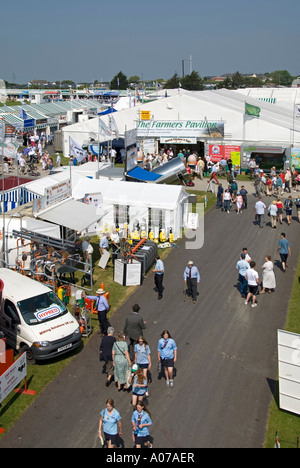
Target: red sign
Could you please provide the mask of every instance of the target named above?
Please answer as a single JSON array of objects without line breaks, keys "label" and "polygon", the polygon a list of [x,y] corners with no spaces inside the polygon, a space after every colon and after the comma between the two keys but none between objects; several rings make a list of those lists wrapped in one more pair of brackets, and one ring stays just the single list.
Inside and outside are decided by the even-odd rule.
[{"label": "red sign", "polygon": [[212,161],[215,162],[220,162],[223,158],[227,160],[227,159],[231,158],[231,153],[234,152],[240,152],[240,146],[221,145],[215,144],[213,145],[209,145],[209,155]]}]

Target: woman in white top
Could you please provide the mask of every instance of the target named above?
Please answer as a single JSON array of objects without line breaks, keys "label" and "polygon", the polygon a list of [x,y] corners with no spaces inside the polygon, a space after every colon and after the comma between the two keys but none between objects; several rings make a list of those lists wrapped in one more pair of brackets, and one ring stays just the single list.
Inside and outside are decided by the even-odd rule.
[{"label": "woman in white top", "polygon": [[274,266],[272,261],[271,260],[271,256],[267,256],[265,259],[266,261],[262,267],[263,271],[262,285],[263,287],[261,293],[262,294],[264,294],[267,288],[269,293],[276,288],[276,280],[274,272]]},{"label": "woman in white top", "polygon": [[247,270],[245,277],[248,283],[249,292],[245,301],[245,305],[247,305],[252,295],[252,302],[251,307],[256,307],[257,305],[256,301],[256,297],[258,293],[259,277],[258,273],[254,270],[256,264],[253,260],[250,263],[250,269]]}]

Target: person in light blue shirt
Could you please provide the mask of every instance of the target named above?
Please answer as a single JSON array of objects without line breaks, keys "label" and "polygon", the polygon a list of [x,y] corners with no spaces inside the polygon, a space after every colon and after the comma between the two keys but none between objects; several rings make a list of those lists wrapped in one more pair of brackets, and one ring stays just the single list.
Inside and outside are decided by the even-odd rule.
[{"label": "person in light blue shirt", "polygon": [[158,292],[158,300],[162,299],[163,295],[163,290],[164,290],[163,286],[164,270],[164,265],[158,254],[155,258],[156,262],[155,266],[152,271],[155,273],[154,278],[155,288]]},{"label": "person in light blue shirt", "polygon": [[172,338],[168,330],[164,330],[161,335],[161,339],[158,342],[158,360],[161,365],[164,369],[166,380],[166,384],[171,387],[173,387],[173,375],[174,365],[177,359],[177,347],[176,342]]},{"label": "person in light blue shirt", "polygon": [[187,293],[188,297],[192,298],[194,304],[196,302],[197,298],[197,283],[200,283],[200,274],[197,267],[192,263],[194,262],[190,260],[187,267],[185,268],[183,278],[184,276],[184,281],[187,286]]},{"label": "person in light blue shirt", "polygon": [[138,401],[136,410],[133,412],[131,422],[132,420],[133,432],[135,439],[135,444],[136,448],[142,448],[146,446],[148,448],[152,448],[152,445],[149,439],[149,428],[152,424],[151,416],[144,403]]},{"label": "person in light blue shirt", "polygon": [[97,310],[98,314],[98,318],[100,327],[100,334],[107,336],[107,330],[110,325],[108,320],[107,318],[107,314],[109,310],[109,305],[107,300],[105,296],[104,297],[105,291],[101,288],[99,288],[96,292],[96,296],[92,295],[90,295],[86,296],[86,298],[91,300],[96,301],[95,306]]},{"label": "person in light blue shirt", "polygon": [[143,336],[139,336],[138,342],[134,347],[135,359],[135,363],[138,364],[139,368],[142,368],[143,370],[144,377],[148,376],[147,375],[147,370],[152,368],[151,367],[151,356],[150,358],[151,351],[149,346],[147,342]]},{"label": "person in light blue shirt", "polygon": [[100,412],[99,429],[99,438],[102,439],[101,432],[103,429],[104,436],[109,448],[113,448],[116,446],[118,437],[118,430],[121,437],[122,435],[121,417],[119,413],[114,407],[114,400],[110,398],[106,400],[106,408]]},{"label": "person in light blue shirt", "polygon": [[243,252],[241,255],[241,259],[237,262],[236,267],[236,268],[239,273],[239,279],[238,279],[240,286],[240,291],[243,298],[246,298],[248,285],[247,280],[245,276],[247,271],[250,267],[248,262],[245,259],[245,255]]}]

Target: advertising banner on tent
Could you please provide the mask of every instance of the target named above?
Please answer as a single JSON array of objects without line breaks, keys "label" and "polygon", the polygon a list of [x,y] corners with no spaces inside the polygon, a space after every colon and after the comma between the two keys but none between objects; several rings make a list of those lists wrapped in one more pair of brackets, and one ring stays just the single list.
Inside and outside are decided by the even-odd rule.
[{"label": "advertising banner on tent", "polygon": [[185,137],[220,138],[224,138],[224,122],[220,121],[214,121],[202,120],[198,121],[194,120],[182,121],[161,121],[153,120],[149,121],[137,121],[137,137],[171,137],[180,138]]},{"label": "advertising banner on tent", "polygon": [[[214,144],[216,145],[209,145],[209,157],[210,155],[212,161],[215,162],[219,162],[224,157],[225,160],[234,158],[237,159],[238,157],[237,153],[239,153],[239,157],[241,149],[240,146],[230,145],[218,145]],[[241,162],[237,163],[235,164],[241,164],[239,163]]]},{"label": "advertising banner on tent", "polygon": [[294,148],[292,148],[291,151],[291,167],[295,166],[295,167],[298,171],[300,168],[300,149]]}]

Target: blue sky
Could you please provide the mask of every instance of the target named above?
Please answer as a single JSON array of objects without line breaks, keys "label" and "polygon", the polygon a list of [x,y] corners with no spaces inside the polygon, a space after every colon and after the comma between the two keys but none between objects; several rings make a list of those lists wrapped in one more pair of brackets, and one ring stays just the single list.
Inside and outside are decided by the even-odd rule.
[{"label": "blue sky", "polygon": [[28,2],[16,0],[1,4],[0,49],[0,78],[24,84],[33,79],[88,81],[110,81],[120,70],[128,77],[136,75],[143,79],[170,78],[176,71],[180,76],[182,72],[182,60],[185,60],[185,74],[190,72],[189,56],[192,56],[192,67],[200,76],[239,72],[244,73],[260,73],[286,69],[293,75],[300,75],[299,50],[299,28],[300,0],[253,0],[249,1],[241,0],[166,0],[147,2],[133,0],[123,1],[83,0],[42,2],[35,0]]}]

